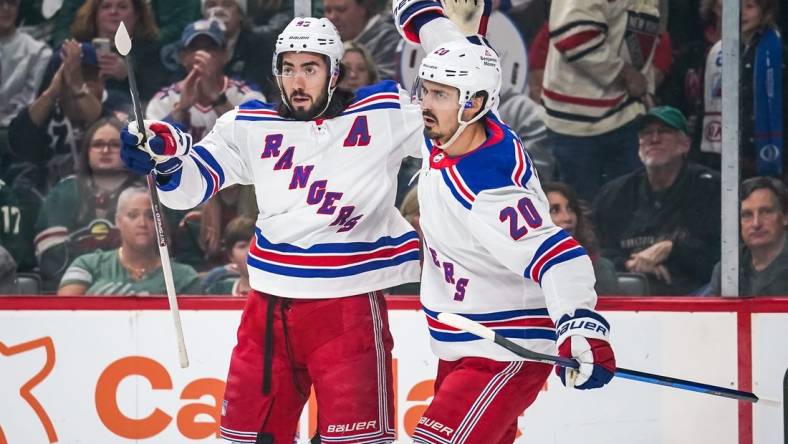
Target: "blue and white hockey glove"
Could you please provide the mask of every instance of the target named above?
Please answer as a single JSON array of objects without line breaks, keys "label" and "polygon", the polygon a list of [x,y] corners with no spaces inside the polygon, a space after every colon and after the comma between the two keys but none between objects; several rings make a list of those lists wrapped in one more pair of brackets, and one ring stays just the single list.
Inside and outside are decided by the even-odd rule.
[{"label": "blue and white hockey glove", "polygon": [[182,161],[179,157],[187,156],[192,145],[192,139],[189,134],[166,122],[153,120],[145,120],[145,126],[148,131],[148,138],[146,146],[140,145],[141,135],[136,121],[130,122],[127,127],[122,130],[121,135],[122,146],[121,151],[121,158],[125,166],[135,174],[146,175],[153,171],[158,175],[170,175],[182,168]]},{"label": "blue and white hockey glove", "polygon": [[608,341],[610,329],[609,323],[597,312],[585,309],[577,309],[573,316],[565,315],[560,319],[556,328],[558,337],[557,341],[559,356],[576,359],[580,365],[579,371],[556,366],[556,373],[565,386],[583,390],[602,387],[608,383],[614,375],[616,366],[614,353]]},{"label": "blue and white hockey glove", "polygon": [[439,2],[435,0],[392,0],[392,14],[398,31],[405,39],[412,43],[416,44],[420,43],[419,30],[423,25],[436,18],[444,16],[443,8]]}]

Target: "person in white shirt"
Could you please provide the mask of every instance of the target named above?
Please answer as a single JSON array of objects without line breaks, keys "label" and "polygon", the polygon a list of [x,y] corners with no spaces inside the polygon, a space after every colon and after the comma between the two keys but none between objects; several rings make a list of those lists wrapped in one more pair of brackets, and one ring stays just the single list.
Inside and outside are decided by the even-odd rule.
[{"label": "person in white shirt", "polygon": [[219,20],[199,20],[187,26],[182,34],[180,56],[181,63],[188,73],[184,79],[162,89],[150,101],[146,110],[146,118],[164,120],[178,124],[185,129],[196,139],[200,139],[210,131],[219,117],[236,106],[250,100],[265,100],[264,95],[243,81],[230,78],[222,73],[227,57],[225,33]]}]

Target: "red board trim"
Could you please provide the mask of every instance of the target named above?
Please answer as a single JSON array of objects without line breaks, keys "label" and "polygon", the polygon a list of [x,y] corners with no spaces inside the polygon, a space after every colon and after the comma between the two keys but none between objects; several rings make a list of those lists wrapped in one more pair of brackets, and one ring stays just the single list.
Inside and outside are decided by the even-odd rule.
[{"label": "red board trim", "polygon": [[[760,313],[788,313],[788,297],[752,298],[678,297],[650,297],[646,298],[603,296],[598,299],[597,309],[603,311],[691,312],[737,312]],[[0,300],[0,310],[168,310],[167,299],[163,297],[73,297],[41,296],[2,296]],[[179,308],[187,310],[241,310],[246,302],[244,298],[230,297],[178,296]],[[387,300],[388,308],[396,310],[419,310],[421,306],[417,296],[388,296]]]}]

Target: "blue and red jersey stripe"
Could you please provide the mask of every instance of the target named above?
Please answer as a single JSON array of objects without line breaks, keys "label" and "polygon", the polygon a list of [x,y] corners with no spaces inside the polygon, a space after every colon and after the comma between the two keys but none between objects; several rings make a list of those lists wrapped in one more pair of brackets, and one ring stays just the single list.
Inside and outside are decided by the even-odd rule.
[{"label": "blue and red jersey stripe", "polygon": [[324,278],[343,277],[394,266],[413,260],[419,260],[419,239],[414,230],[397,237],[384,236],[373,242],[355,242],[318,244],[305,248],[285,243],[273,243],[267,240],[258,227],[255,236],[255,241],[250,247],[248,263],[253,268],[272,273],[290,276],[313,278]]},{"label": "blue and red jersey stripe", "polygon": [[551,268],[556,265],[587,254],[586,250],[572,237],[563,230],[560,230],[544,241],[537,249],[531,261],[524,271],[524,276],[534,282],[539,283],[546,272]]},{"label": "blue and red jersey stripe", "polygon": [[[555,326],[545,307],[541,309],[530,309],[512,310],[497,312],[470,314],[460,314],[493,330],[504,337],[516,339],[542,339],[555,340]],[[434,339],[444,342],[464,342],[482,339],[471,333],[460,330],[442,323],[437,318],[439,313],[423,307],[427,320],[430,334]]]}]

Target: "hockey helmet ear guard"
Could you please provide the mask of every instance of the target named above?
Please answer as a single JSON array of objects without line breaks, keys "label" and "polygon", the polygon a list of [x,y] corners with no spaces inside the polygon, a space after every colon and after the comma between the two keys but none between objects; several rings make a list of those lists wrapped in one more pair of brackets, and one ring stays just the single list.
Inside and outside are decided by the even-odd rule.
[{"label": "hockey helmet ear guard", "polygon": [[[498,56],[492,48],[462,40],[458,40],[443,45],[426,56],[422,61],[419,68],[419,74],[414,86],[418,85],[420,80],[429,81],[456,88],[459,93],[458,101],[454,103],[454,107],[459,106],[457,117],[460,127],[443,146],[447,146],[454,142],[466,126],[482,118],[490,110],[497,106],[501,84],[501,70]],[[472,100],[479,92],[484,92],[487,97],[481,109],[474,117],[467,121],[463,121],[462,114],[465,109],[472,107]],[[420,85],[418,92],[423,89]]]}]

